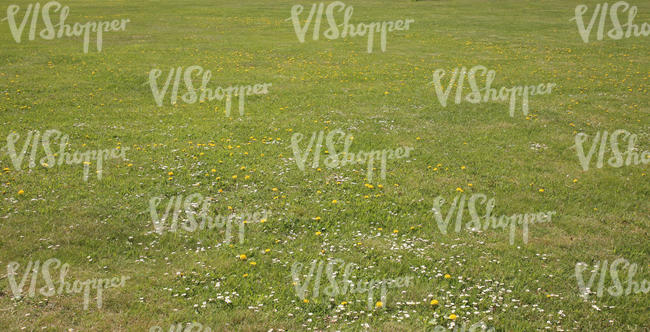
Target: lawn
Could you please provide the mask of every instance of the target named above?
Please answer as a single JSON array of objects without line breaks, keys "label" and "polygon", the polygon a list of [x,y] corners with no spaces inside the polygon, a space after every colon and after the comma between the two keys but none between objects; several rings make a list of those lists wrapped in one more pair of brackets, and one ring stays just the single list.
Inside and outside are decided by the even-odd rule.
[{"label": "lawn", "polygon": [[[645,331],[650,328],[648,285],[650,278],[650,182],[643,152],[650,150],[650,45],[646,36],[597,40],[597,21],[586,44],[574,19],[576,6],[586,4],[585,26],[599,1],[365,0],[345,1],[354,8],[350,24],[412,20],[408,28],[387,32],[384,51],[377,33],[368,54],[368,36],[326,38],[327,18],[324,12],[319,39],[313,40],[314,21],[301,42],[292,22],[292,6],[304,5],[298,24],[304,25],[314,2],[277,0],[185,0],[99,1],[76,0],[60,2],[69,8],[68,24],[129,19],[122,30],[103,32],[101,52],[93,32],[85,53],[83,37],[42,38],[43,20],[38,18],[35,38],[29,39],[31,20],[26,20],[20,43],[16,41],[8,20],[0,21],[0,320],[0,331],[169,331],[172,324],[193,324],[217,331],[296,331],[311,330],[436,331],[480,324],[498,331]],[[466,77],[462,97],[450,77],[478,66],[494,72],[492,88],[553,84],[546,94],[529,96],[527,115],[518,96],[511,116],[509,99],[467,102],[471,84]],[[612,166],[609,140],[604,142],[604,165],[598,168],[599,138],[621,129],[633,136],[641,162]],[[194,67],[194,88],[201,86],[199,71],[212,73],[207,87],[224,98],[185,98],[185,70]],[[383,166],[378,153],[373,163],[326,163],[342,150],[347,139],[350,153],[391,150]],[[500,225],[483,217],[491,209],[491,216],[535,214],[540,217],[527,225]],[[11,5],[19,5],[16,23],[22,23],[29,0],[0,0],[3,19]],[[102,292],[89,286],[75,291],[74,281],[120,279]],[[629,5],[638,7],[634,23],[650,22],[650,2],[631,0]],[[47,294],[46,261],[56,288],[65,265],[68,288]],[[583,167],[575,139],[585,133],[584,154],[595,148],[588,170]],[[248,87],[252,93],[240,104],[239,95],[226,102],[226,87]],[[617,277],[626,290],[631,280],[639,284],[639,292],[611,291]],[[73,157],[75,150],[104,156],[103,161]],[[361,289],[370,280],[392,282],[370,291]],[[170,101],[177,73],[180,86],[176,103]],[[52,142],[49,155],[41,141],[48,134]],[[591,295],[580,291],[592,276]],[[589,265],[579,277],[575,272],[579,262]],[[438,95],[451,88],[445,107]],[[485,75],[478,73],[478,89],[485,88]],[[61,145],[72,155],[59,160]],[[336,11],[337,25],[343,22],[344,13]],[[629,147],[619,135],[621,153]],[[153,87],[151,71],[160,70]],[[328,134],[336,143],[326,146]],[[322,148],[316,146],[322,131]]]}]

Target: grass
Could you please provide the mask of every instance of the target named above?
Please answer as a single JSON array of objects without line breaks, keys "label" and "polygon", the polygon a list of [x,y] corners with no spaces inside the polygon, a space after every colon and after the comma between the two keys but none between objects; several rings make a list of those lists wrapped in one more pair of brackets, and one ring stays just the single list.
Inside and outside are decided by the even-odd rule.
[{"label": "grass", "polygon": [[[156,324],[166,330],[171,323],[198,322],[215,330],[241,331],[296,330],[431,330],[438,325],[450,326],[449,314],[457,314],[456,325],[484,322],[500,331],[563,330],[645,330],[650,326],[648,293],[581,299],[574,271],[576,263],[624,258],[640,267],[634,280],[648,279],[649,165],[582,170],[574,148],[574,134],[625,129],[638,135],[638,151],[649,151],[648,43],[644,37],[583,43],[572,21],[575,4],[564,1],[348,1],[355,8],[351,23],[416,19],[408,31],[388,33],[387,52],[366,53],[366,37],[298,41],[289,19],[292,1],[192,1],[67,1],[70,23],[130,18],[126,31],[105,33],[102,52],[83,53],[81,38],[14,42],[6,21],[0,23],[0,138],[16,131],[23,139],[28,131],[56,129],[70,136],[69,151],[130,147],[125,159],[107,159],[101,181],[92,176],[84,183],[80,164],[16,169],[4,150],[0,155],[0,189],[0,266],[19,261],[22,271],[29,261],[55,258],[70,265],[69,280],[130,276],[124,287],[105,290],[103,307],[84,310],[82,294],[13,298],[4,267],[0,273],[0,325],[10,330],[147,330]],[[365,185],[365,166],[298,170],[290,144],[292,135],[339,128],[355,136],[351,151],[415,147],[409,158],[389,161],[386,180],[375,177],[372,189]],[[225,244],[223,230],[155,234],[149,210],[149,199],[194,193],[213,198],[212,214],[269,210],[268,222],[248,224],[244,243]],[[147,79],[150,70],[199,65],[213,72],[210,87],[273,82],[268,95],[247,97],[245,115],[225,117],[223,101],[156,106]],[[528,244],[523,244],[519,230],[515,245],[509,245],[507,232],[495,230],[441,234],[431,211],[435,197],[455,198],[460,187],[465,194],[482,193],[496,200],[495,215],[556,210],[552,223],[531,225]],[[496,71],[495,87],[557,83],[551,95],[531,97],[529,117],[518,112],[510,118],[506,102],[440,105],[430,82],[434,70],[481,65]],[[384,308],[367,310],[365,293],[312,297],[304,304],[292,286],[291,265],[336,259],[359,265],[352,275],[364,280],[414,276],[412,286],[390,290]],[[649,21],[650,5],[638,0],[637,24]],[[3,10],[15,2],[1,0]],[[597,2],[587,1],[591,12]]]}]

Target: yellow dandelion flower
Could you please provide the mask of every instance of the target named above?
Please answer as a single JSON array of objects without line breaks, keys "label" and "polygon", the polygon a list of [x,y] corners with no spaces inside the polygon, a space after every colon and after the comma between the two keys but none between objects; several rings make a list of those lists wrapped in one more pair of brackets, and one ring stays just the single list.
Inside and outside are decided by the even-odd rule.
[{"label": "yellow dandelion flower", "polygon": [[458,315],[452,314],[450,316],[449,314],[449,319],[454,320],[458,317],[456,316]]},{"label": "yellow dandelion flower", "polygon": [[316,234],[315,235],[319,236],[319,235],[323,234],[319,231],[318,231],[314,233]]},{"label": "yellow dandelion flower", "polygon": [[377,308],[379,308],[383,307],[383,303],[381,301],[377,301],[376,305],[374,306]]},{"label": "yellow dandelion flower", "polygon": [[242,254],[239,256],[240,260],[246,260],[247,258],[246,254]]},{"label": "yellow dandelion flower", "polygon": [[448,274],[445,274],[444,277],[445,279],[449,279],[452,277]]},{"label": "yellow dandelion flower", "polygon": [[430,301],[430,305],[435,306],[439,304],[439,301],[435,299],[434,299]]},{"label": "yellow dandelion flower", "polygon": [[246,273],[242,276],[245,278],[249,276],[249,275],[250,274]]},{"label": "yellow dandelion flower", "polygon": [[393,233],[398,233],[399,232],[396,228],[395,230],[394,228]]},{"label": "yellow dandelion flower", "polygon": [[23,191],[22,189],[18,191],[18,195],[23,195],[24,193],[24,189]]},{"label": "yellow dandelion flower", "polygon": [[237,179],[237,175],[233,175],[232,178],[233,179]]},{"label": "yellow dandelion flower", "polygon": [[309,303],[309,300],[307,299],[303,299],[304,304],[305,303]]},{"label": "yellow dandelion flower", "polygon": [[256,262],[250,262],[249,264],[253,266],[257,265],[256,264]]},{"label": "yellow dandelion flower", "polygon": [[332,200],[332,204],[337,204],[338,202],[336,199],[334,200]]}]

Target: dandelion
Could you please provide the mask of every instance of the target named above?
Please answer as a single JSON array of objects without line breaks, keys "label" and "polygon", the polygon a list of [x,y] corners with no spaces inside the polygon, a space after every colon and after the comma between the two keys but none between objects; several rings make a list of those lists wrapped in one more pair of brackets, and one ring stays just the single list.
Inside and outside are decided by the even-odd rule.
[{"label": "dandelion", "polygon": [[541,188],[540,187],[539,192],[544,192],[544,190],[545,189]]},{"label": "dandelion", "polygon": [[305,303],[309,303],[309,300],[307,299],[303,299],[304,304]]},{"label": "dandelion", "polygon": [[171,171],[169,172],[168,173],[169,176],[173,176],[175,174]]},{"label": "dandelion", "polygon": [[449,279],[452,277],[448,274],[445,274],[444,277],[445,279]]},{"label": "dandelion", "polygon": [[23,191],[22,189],[18,191],[18,195],[23,195],[24,193],[24,189]]},{"label": "dandelion", "polygon": [[334,200],[332,200],[332,204],[337,204],[338,202],[336,199]]},{"label": "dandelion", "polygon": [[396,228],[395,230],[394,228],[393,233],[397,234],[399,232]]},{"label": "dandelion", "polygon": [[246,260],[247,258],[246,254],[242,254],[239,256],[240,260]]},{"label": "dandelion", "polygon": [[465,191],[461,188],[459,187],[457,187],[456,190],[457,191],[462,193],[463,192]]},{"label": "dandelion", "polygon": [[430,301],[430,305],[435,306],[439,304],[439,301],[435,299],[434,299]]},{"label": "dandelion", "polygon": [[256,262],[250,262],[249,264],[253,266],[257,265],[256,264]]},{"label": "dandelion", "polygon": [[272,191],[277,192],[278,190],[278,188],[274,188],[276,187],[272,188]]},{"label": "dandelion", "polygon": [[237,179],[237,175],[233,175],[232,178],[233,179]]},{"label": "dandelion", "polygon": [[342,300],[341,305],[345,305],[349,303],[347,301],[343,301]]},{"label": "dandelion", "polygon": [[272,250],[268,248],[264,250],[266,251],[265,252],[267,253],[271,251]]},{"label": "dandelion", "polygon": [[250,274],[246,273],[242,276],[245,278],[249,276],[249,275]]},{"label": "dandelion", "polygon": [[457,318],[457,315],[453,314],[450,314],[449,317],[449,319],[454,320]]},{"label": "dandelion", "polygon": [[380,308],[383,307],[383,303],[381,301],[377,301],[376,306],[375,304],[376,308]]},{"label": "dandelion", "polygon": [[318,231],[314,233],[316,234],[315,235],[319,236],[319,235],[323,234],[319,231]]}]

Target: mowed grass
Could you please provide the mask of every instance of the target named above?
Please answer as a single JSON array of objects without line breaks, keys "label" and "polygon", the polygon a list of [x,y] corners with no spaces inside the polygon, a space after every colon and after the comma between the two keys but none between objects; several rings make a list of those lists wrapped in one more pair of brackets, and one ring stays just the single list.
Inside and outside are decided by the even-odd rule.
[{"label": "mowed grass", "polygon": [[[572,19],[576,4],[589,3],[589,16],[598,1],[394,1],[360,0],[344,2],[354,7],[353,24],[414,18],[409,31],[388,33],[387,52],[381,52],[377,41],[371,54],[366,53],[366,37],[311,40],[311,28],[304,43],[299,43],[289,17],[294,1],[64,1],[70,8],[69,23],[130,18],[125,32],[105,32],[102,52],[83,53],[81,38],[14,42],[6,21],[0,23],[0,146],[12,131],[21,135],[20,145],[29,131],[55,129],[71,136],[68,151],[128,147],[127,160],[107,160],[101,181],[92,176],[84,183],[80,164],[16,169],[4,150],[0,155],[0,186],[0,330],[148,331],[154,324],[167,330],[172,323],[197,322],[221,331],[317,330],[425,330],[450,325],[449,314],[457,314],[456,325],[484,322],[500,331],[565,330],[646,330],[650,325],[648,293],[581,299],[574,271],[576,263],[624,258],[640,267],[634,281],[650,279],[648,233],[650,211],[648,165],[582,170],[573,146],[575,134],[624,129],[638,135],[638,151],[649,150],[649,45],[645,37],[583,43]],[[270,211],[266,224],[247,224],[244,243],[224,244],[223,230],[155,234],[149,210],[150,198],[195,194],[213,198],[212,213]],[[556,83],[551,95],[531,97],[529,115],[508,116],[508,103],[453,104],[454,89],[447,107],[440,106],[430,81],[434,70],[481,65],[497,71],[494,87]],[[415,147],[409,158],[389,161],[386,180],[375,177],[369,189],[364,166],[298,170],[290,144],[292,135],[340,129],[355,135],[351,151]],[[495,215],[556,210],[551,223],[530,225],[529,242],[523,243],[520,228],[512,246],[505,231],[441,233],[431,211],[436,195],[453,201],[460,189],[467,195],[479,192],[496,199]],[[244,116],[224,114],[224,102],[155,104],[148,82],[148,71],[198,65],[213,72],[210,87],[272,82],[268,95],[247,97]],[[363,280],[414,276],[411,286],[390,290],[384,308],[367,310],[365,294],[310,297],[306,304],[298,297],[291,279],[292,264],[337,259],[360,266],[352,275]],[[84,310],[82,294],[27,297],[13,301],[5,266],[19,261],[21,274],[29,261],[56,258],[71,265],[67,280],[130,276],[125,287],[105,290],[103,307]],[[650,3],[632,0],[638,8],[637,25],[650,20]],[[11,4],[21,4],[20,19],[28,2],[1,0],[3,12]],[[304,19],[312,3],[301,1]]]}]

